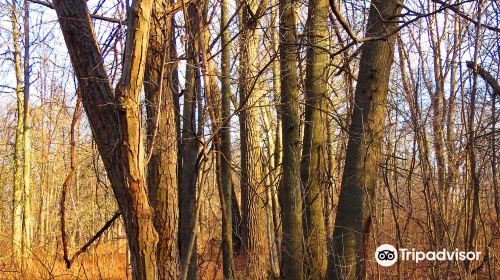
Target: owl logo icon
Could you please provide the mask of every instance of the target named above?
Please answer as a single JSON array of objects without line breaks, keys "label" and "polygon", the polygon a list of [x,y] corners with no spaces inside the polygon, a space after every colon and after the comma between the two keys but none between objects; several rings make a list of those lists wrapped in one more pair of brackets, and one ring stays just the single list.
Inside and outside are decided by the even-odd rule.
[{"label": "owl logo icon", "polygon": [[389,244],[383,244],[378,247],[375,252],[375,259],[378,264],[382,266],[387,267],[391,266],[397,262],[398,257],[397,253],[397,249],[393,246]]}]

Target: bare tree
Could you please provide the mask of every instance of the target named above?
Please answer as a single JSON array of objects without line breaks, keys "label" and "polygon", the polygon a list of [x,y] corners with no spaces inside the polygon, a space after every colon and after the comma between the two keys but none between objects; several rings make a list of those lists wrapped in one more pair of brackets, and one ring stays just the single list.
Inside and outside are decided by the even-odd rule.
[{"label": "bare tree", "polygon": [[146,0],[133,1],[127,24],[128,28],[122,74],[116,90],[113,92],[110,81],[102,63],[102,57],[93,28],[92,21],[85,2],[80,0],[53,1],[60,25],[82,94],[82,103],[86,111],[93,134],[108,175],[111,181],[114,193],[124,220],[131,257],[134,279],[155,279],[159,276],[156,258],[158,234],[154,226],[154,211],[149,203],[144,165],[144,155],[143,136],[141,132],[140,97],[146,61],[149,36],[149,28],[151,20],[152,1]]},{"label": "bare tree", "polygon": [[177,135],[171,132],[176,130],[174,95],[178,94],[173,76],[176,69],[172,67],[173,49],[171,37],[173,35],[172,14],[167,14],[164,8],[167,2],[163,0],[153,0],[152,18],[150,24],[150,33],[144,78],[144,92],[148,104],[146,108],[148,117],[146,122],[148,146],[146,157],[148,190],[149,200],[155,212],[154,219],[154,226],[159,235],[158,245],[156,255],[159,279],[174,279],[179,277],[178,224],[177,145]]},{"label": "bare tree", "polygon": [[[328,279],[361,279],[365,277],[365,265],[363,259],[368,259],[367,241],[372,221],[377,175],[377,169],[381,145],[381,141],[385,125],[385,109],[389,78],[393,57],[395,36],[390,36],[385,40],[379,40],[367,42],[363,44],[354,104],[343,176],[333,234],[333,250],[328,270]],[[367,36],[383,36],[398,27],[395,20],[402,7],[400,1],[390,0],[374,0],[371,5],[366,32]]]},{"label": "bare tree", "polygon": [[283,270],[282,275],[284,279],[303,279],[303,254],[302,201],[300,175],[300,130],[299,97],[297,66],[297,37],[295,11],[296,1],[292,0],[279,1],[279,14],[280,22],[279,35],[281,94],[280,92],[281,101],[280,116],[282,120],[283,157],[282,168],[282,179],[279,191],[279,197],[281,209],[282,232],[282,262]]},{"label": "bare tree", "polygon": [[326,273],[327,265],[327,258],[325,224],[323,212],[324,204],[324,196],[326,177],[326,137],[325,133],[327,101],[328,75],[328,55],[326,51],[328,43],[328,23],[329,5],[327,0],[311,0],[309,4],[308,17],[306,29],[309,47],[307,49],[305,113],[302,157],[301,164],[301,178],[304,198],[305,218],[304,224],[305,246],[305,267],[307,275],[312,279],[323,279]]}]

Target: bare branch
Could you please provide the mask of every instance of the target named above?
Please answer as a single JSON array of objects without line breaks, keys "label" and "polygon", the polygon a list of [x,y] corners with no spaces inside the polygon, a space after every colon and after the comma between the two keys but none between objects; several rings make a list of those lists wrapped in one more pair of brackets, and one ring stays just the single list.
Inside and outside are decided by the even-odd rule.
[{"label": "bare branch", "polygon": [[[95,14],[91,14],[92,19],[96,19],[110,22],[115,23],[126,25],[126,21],[124,20],[113,18]],[[53,5],[50,2],[42,0],[28,0],[33,3],[34,3],[47,7],[51,9],[54,9]]]},{"label": "bare branch", "polygon": [[500,96],[500,86],[495,78],[489,72],[479,65],[475,65],[472,61],[467,61],[466,63],[467,67],[471,69],[474,73],[476,73],[484,79],[492,88],[494,92],[494,95]]}]

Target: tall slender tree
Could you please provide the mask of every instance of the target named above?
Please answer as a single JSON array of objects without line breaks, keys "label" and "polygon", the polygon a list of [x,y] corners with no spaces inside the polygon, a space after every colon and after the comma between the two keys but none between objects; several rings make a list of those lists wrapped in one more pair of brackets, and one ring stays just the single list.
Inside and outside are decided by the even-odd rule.
[{"label": "tall slender tree", "polygon": [[402,7],[402,3],[397,0],[372,0],[367,25],[366,36],[380,37],[383,39],[370,41],[363,43],[358,78],[355,94],[355,105],[353,109],[344,169],[333,235],[333,252],[328,271],[330,279],[363,279],[365,275],[365,265],[364,260],[368,259],[367,242],[372,220],[378,165],[385,120],[389,75],[393,59],[395,36],[385,36],[398,26],[396,19]]},{"label": "tall slender tree", "polygon": [[22,162],[23,158],[23,132],[24,110],[22,77],[23,73],[21,69],[20,36],[19,35],[17,1],[13,0],[11,8],[12,14],[11,18],[12,22],[12,37],[13,45],[14,65],[16,80],[17,119],[15,139],[14,162],[13,200],[12,203],[13,214],[12,225],[12,259],[15,265],[19,265],[18,261],[21,259],[22,238],[23,234],[22,230],[23,218],[23,209],[22,205],[23,197],[23,166]]},{"label": "tall slender tree", "polygon": [[260,18],[266,6],[266,1],[253,0],[245,2],[241,12],[240,38],[239,82],[240,104],[241,110],[239,114],[240,125],[241,175],[240,181],[241,189],[241,200],[242,214],[241,231],[244,250],[249,262],[248,271],[251,277],[255,279],[266,279],[269,268],[269,248],[266,238],[265,190],[261,152],[261,135],[259,123],[259,113],[258,102],[263,96],[263,92],[258,85],[262,80],[259,74],[259,60],[258,51],[262,33],[259,29]]},{"label": "tall slender tree", "polygon": [[229,280],[233,279],[233,264],[232,213],[232,189],[231,166],[231,146],[230,123],[230,98],[231,94],[230,90],[230,39],[228,27],[229,22],[228,7],[228,0],[221,0],[221,20],[220,29],[222,53],[221,54],[221,111],[222,127],[220,127],[220,167],[221,171],[222,213],[222,241],[223,269],[224,279]]},{"label": "tall slender tree", "polygon": [[323,212],[326,175],[326,138],[325,134],[328,81],[328,54],[325,50],[328,46],[328,25],[329,5],[327,0],[311,0],[309,3],[306,30],[309,45],[307,49],[305,113],[305,117],[301,166],[301,178],[304,198],[305,218],[303,222],[305,239],[305,269],[307,276],[313,279],[323,279],[326,273],[327,263],[325,224]]},{"label": "tall slender tree", "polygon": [[22,201],[23,215],[21,251],[22,251],[22,268],[25,269],[29,268],[30,264],[30,254],[32,238],[32,229],[31,206],[32,197],[31,192],[31,130],[30,107],[29,101],[30,97],[30,71],[30,13],[29,0],[24,0],[24,46],[23,75],[24,79],[23,96],[23,178],[23,188]]},{"label": "tall slender tree", "polygon": [[280,116],[282,120],[283,157],[282,164],[282,180],[279,192],[279,197],[281,209],[282,231],[282,264],[283,268],[282,275],[284,279],[304,279],[303,266],[303,251],[302,202],[300,172],[300,129],[299,96],[297,66],[297,40],[295,0],[284,0],[279,2],[279,14],[280,22],[279,32],[281,95],[281,101]]},{"label": "tall slender tree", "polygon": [[[199,148],[198,132],[196,125],[196,118],[197,98],[201,93],[201,86],[199,50],[200,48],[199,39],[201,32],[199,29],[201,17],[201,3],[198,2],[189,4],[184,12],[187,25],[187,30],[189,38],[187,45],[188,62],[186,65],[186,85],[184,91],[184,98],[182,124],[182,156],[181,183],[179,193],[179,210],[180,214],[179,237],[181,264],[189,263],[187,257],[189,252],[190,240],[194,234],[196,205],[197,173],[198,162],[197,160]],[[187,275],[187,279],[196,279],[197,251],[197,239],[195,239],[192,250]]]}]

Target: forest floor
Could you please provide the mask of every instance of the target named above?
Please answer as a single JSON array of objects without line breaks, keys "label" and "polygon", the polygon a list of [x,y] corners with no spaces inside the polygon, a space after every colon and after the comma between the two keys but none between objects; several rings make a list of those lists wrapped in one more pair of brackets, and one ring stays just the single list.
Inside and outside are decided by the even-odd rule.
[{"label": "forest floor", "polygon": [[[123,242],[119,246],[107,244],[100,244],[91,248],[88,252],[81,254],[73,264],[70,269],[66,269],[61,250],[57,250],[57,254],[39,248],[33,253],[32,266],[29,274],[23,275],[18,271],[13,270],[10,262],[11,258],[6,252],[11,251],[2,249],[9,248],[5,242],[0,241],[0,280],[23,279],[48,279],[53,280],[102,279],[111,280],[132,279],[130,274],[131,270],[126,257],[126,248]],[[367,264],[368,279],[433,279],[431,263],[408,264],[404,267],[400,262],[400,275],[396,265],[388,269],[377,266],[374,261]],[[206,247],[199,248],[198,265],[198,279],[222,279],[222,273],[221,254],[217,240],[211,240]],[[490,275],[486,264],[469,279],[496,279],[500,270],[499,264],[494,258],[492,264],[492,275]],[[439,269],[444,279],[464,279],[455,266],[447,269],[447,264],[443,264]],[[237,279],[242,279],[246,280],[245,273],[240,271],[244,266],[244,261],[241,256],[235,256],[235,263]]]}]

